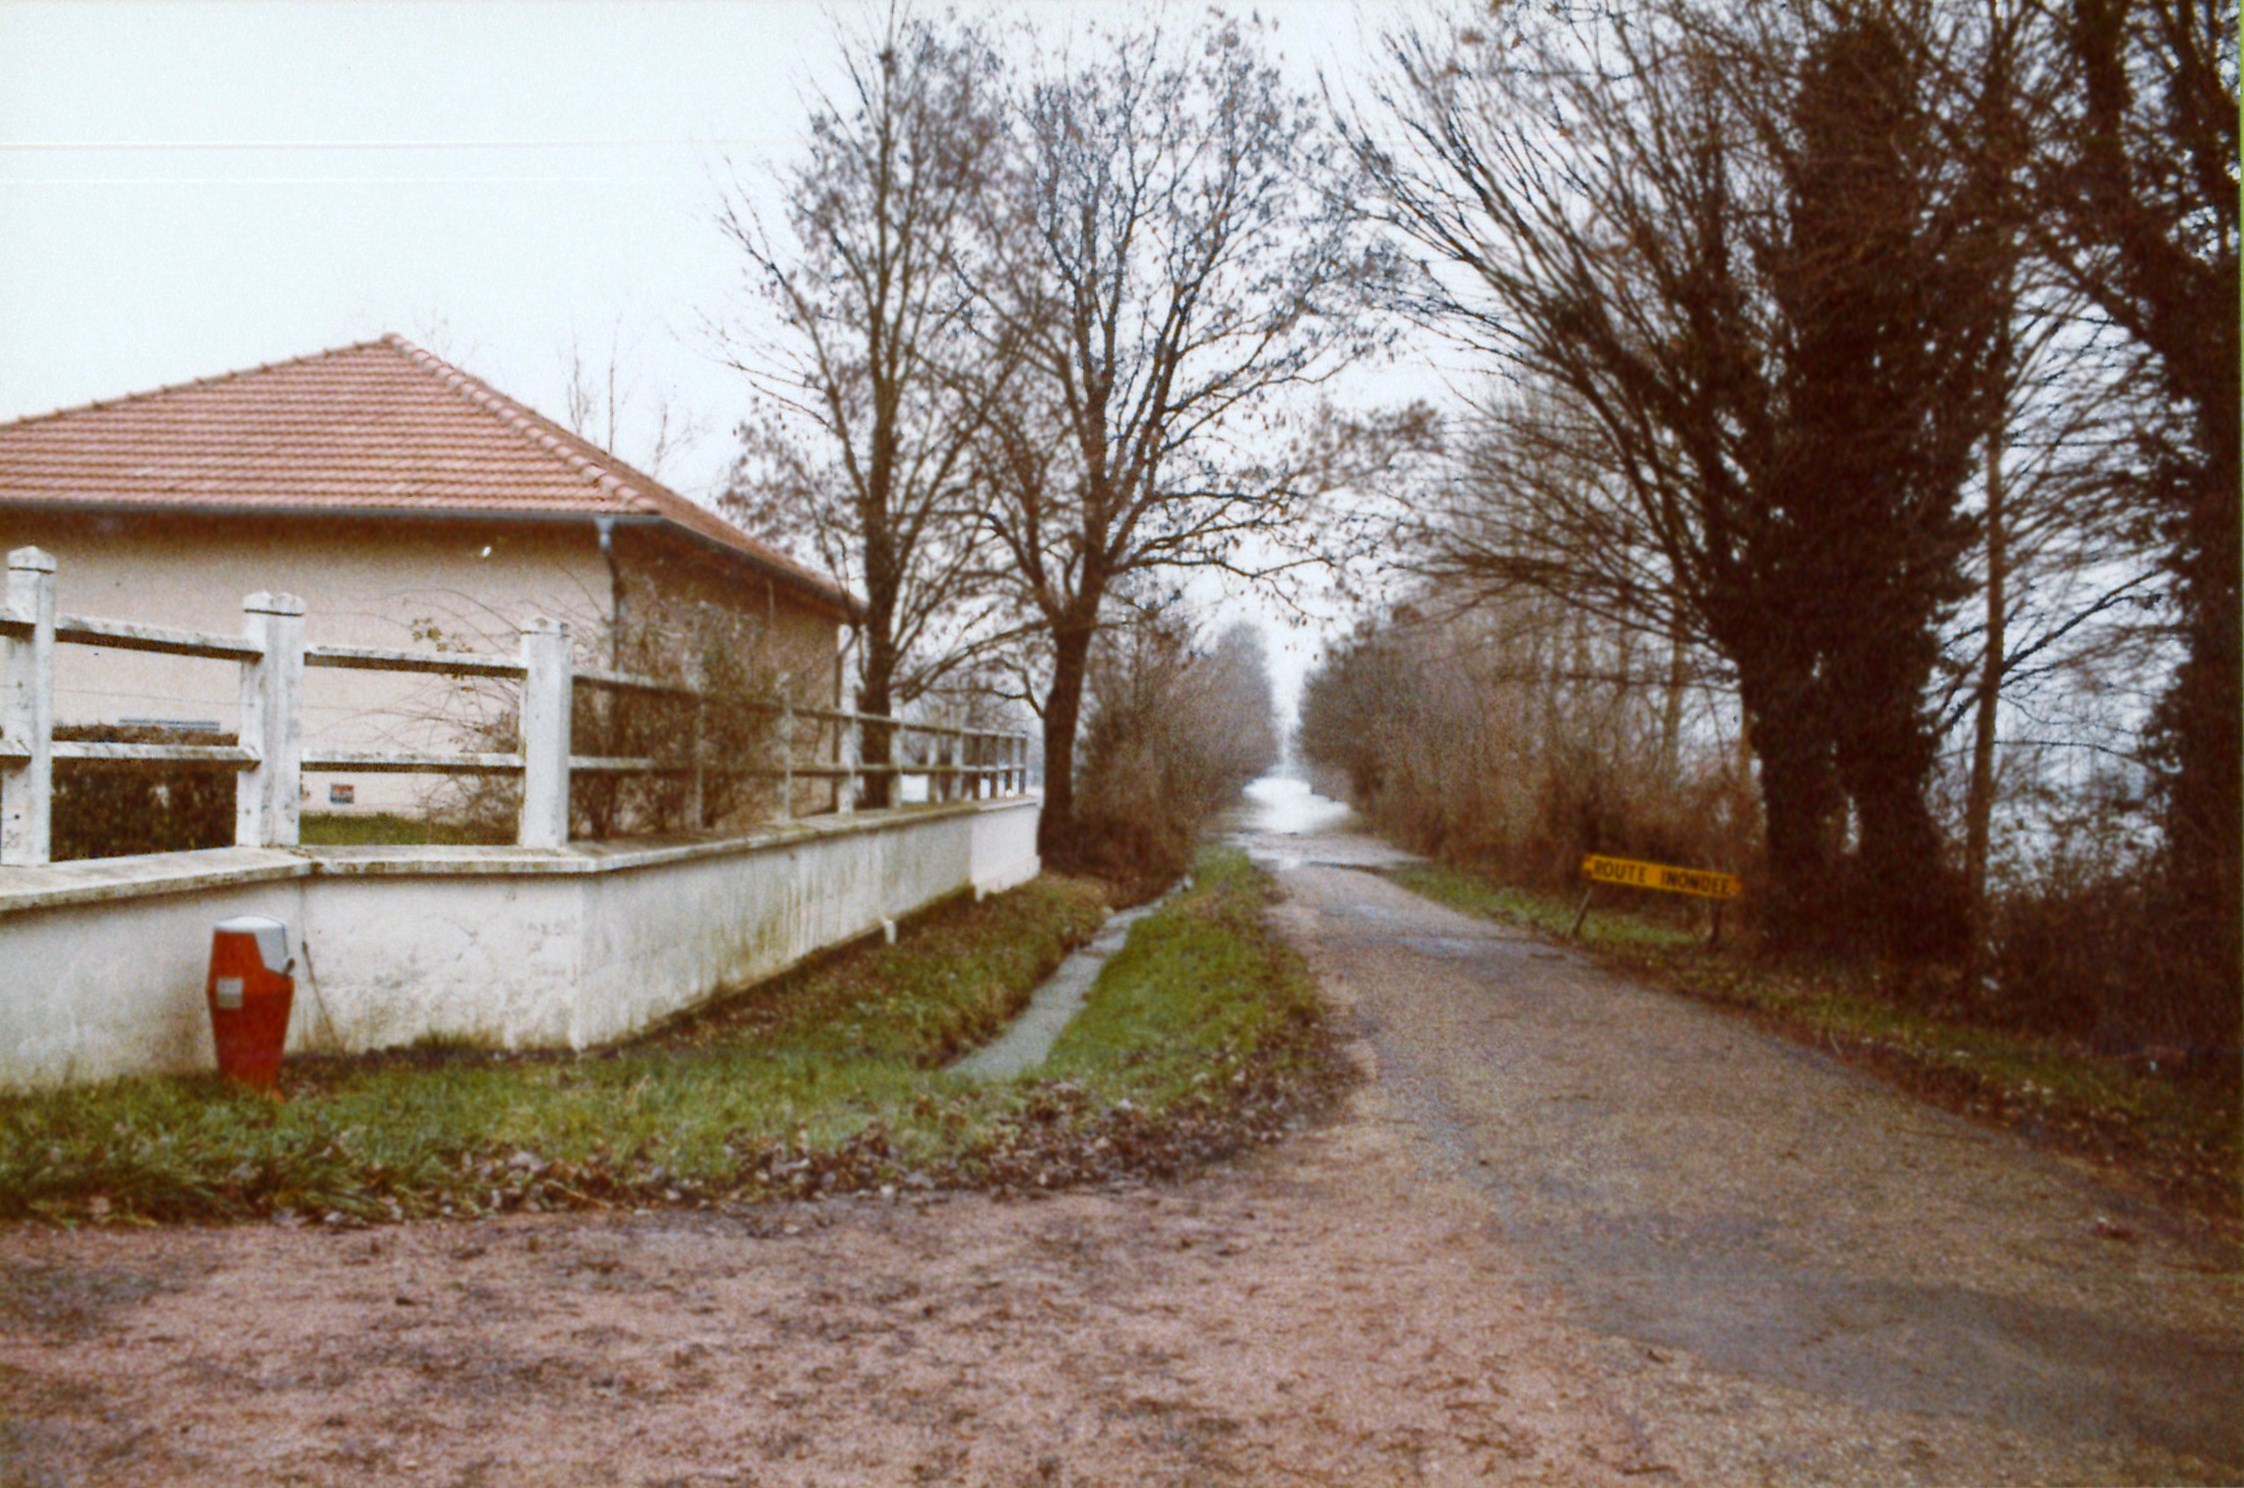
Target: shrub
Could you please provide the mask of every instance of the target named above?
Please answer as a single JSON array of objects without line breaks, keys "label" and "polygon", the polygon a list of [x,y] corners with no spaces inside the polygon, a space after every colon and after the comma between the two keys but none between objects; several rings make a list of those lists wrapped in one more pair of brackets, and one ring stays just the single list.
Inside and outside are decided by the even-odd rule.
[{"label": "shrub", "polygon": [[1114,631],[1104,638],[1092,668],[1092,708],[1081,753],[1075,840],[1066,853],[1069,863],[1129,885],[1148,887],[1174,879],[1191,864],[1203,825],[1250,781],[1278,762],[1278,747],[1267,664],[1257,631],[1235,625],[1204,652],[1193,652],[1181,633],[1148,623]]},{"label": "shrub", "polygon": [[2194,972],[2193,948],[2171,933],[2179,911],[2163,899],[2163,886],[2153,874],[2114,873],[2082,881],[2043,881],[2003,896],[1996,904],[1992,926],[1990,1011],[2011,1026],[2083,1038],[2103,1053],[2132,1053],[2161,1050],[2199,1065],[2230,1063],[2239,1040],[2239,1002],[2233,977],[2224,996],[2206,997]]},{"label": "shrub", "polygon": [[[653,759],[659,768],[651,774],[578,770],[571,775],[570,836],[577,840],[601,840],[766,819],[777,811],[778,681],[769,661],[763,625],[757,619],[703,605],[666,604],[645,589],[634,595],[633,617],[621,636],[600,635],[578,654],[578,662],[671,684],[695,683],[705,694],[697,719],[704,764],[700,818],[687,820],[697,715],[695,699],[657,691],[577,683],[571,709],[571,754],[582,757]],[[508,841],[518,820],[522,786],[516,777],[454,776],[434,795],[429,808],[436,821],[459,832]],[[506,753],[520,749],[518,688],[506,682],[479,689],[480,717],[466,729],[469,750]],[[450,650],[450,640],[425,625],[420,636]]]},{"label": "shrub", "polygon": [[[572,835],[596,840],[639,833],[693,830],[739,818],[761,820],[775,814],[778,788],[768,772],[775,769],[779,729],[776,677],[766,658],[761,624],[751,618],[702,606],[659,606],[643,601],[620,640],[599,648],[632,675],[701,688],[702,700],[662,692],[577,685],[572,707],[572,752],[580,755],[654,759],[660,768],[653,774],[578,773],[571,781]],[[697,729],[703,765],[699,819],[687,820]]]},{"label": "shrub", "polygon": [[[51,854],[58,861],[230,846],[235,840],[236,771],[231,766],[166,762],[61,760],[54,765]],[[124,725],[65,725],[54,730],[57,741],[232,745],[234,734]]]},{"label": "shrub", "polygon": [[1755,859],[1758,819],[1750,783],[1724,739],[1735,727],[1693,696],[1689,674],[1666,644],[1596,625],[1549,605],[1515,602],[1439,619],[1422,619],[1407,609],[1338,646],[1309,681],[1303,703],[1301,749],[1325,778],[1345,781],[1349,800],[1381,830],[1434,857],[1489,867],[1514,882],[1555,889],[1574,885],[1581,856],[1591,851],[1735,871]]}]

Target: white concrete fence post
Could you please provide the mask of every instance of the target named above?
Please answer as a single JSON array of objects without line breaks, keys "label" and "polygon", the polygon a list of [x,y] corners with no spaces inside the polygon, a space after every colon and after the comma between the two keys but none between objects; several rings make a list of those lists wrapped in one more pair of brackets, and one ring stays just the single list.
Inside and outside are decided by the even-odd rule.
[{"label": "white concrete fence post", "polygon": [[705,753],[707,746],[707,696],[698,686],[693,696],[693,712],[690,743],[690,767],[682,812],[687,831],[699,831],[704,827],[705,793]]},{"label": "white concrete fence post", "polygon": [[779,814],[780,820],[791,820],[794,815],[794,765],[795,725],[792,701],[792,688],[790,675],[782,671],[776,680],[779,693],[779,733],[781,784]]},{"label": "white concrete fence post", "polygon": [[28,546],[12,550],[7,557],[5,605],[16,624],[0,634],[0,736],[10,748],[0,760],[0,866],[40,866],[50,862],[52,781],[53,663],[55,644],[55,559],[40,548]]},{"label": "white concrete fence post", "polygon": [[573,664],[569,627],[563,622],[538,618],[522,630],[522,656],[525,669],[520,712],[520,741],[523,759],[523,796],[517,844],[530,848],[558,848],[567,844],[569,824]]},{"label": "white concrete fence post", "polygon": [[304,676],[304,602],[292,595],[260,592],[243,600],[246,638],[260,649],[259,657],[242,664],[238,742],[255,761],[237,774],[236,844],[247,847],[290,847],[299,843]]}]

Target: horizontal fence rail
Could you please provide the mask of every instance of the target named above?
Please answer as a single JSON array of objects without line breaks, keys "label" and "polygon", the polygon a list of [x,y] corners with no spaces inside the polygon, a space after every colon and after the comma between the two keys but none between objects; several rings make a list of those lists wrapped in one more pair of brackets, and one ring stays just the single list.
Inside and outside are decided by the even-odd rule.
[{"label": "horizontal fence rail", "polygon": [[306,647],[305,666],[466,676],[482,676],[519,679],[526,674],[522,661],[458,653],[335,646]]},{"label": "horizontal fence rail", "polygon": [[105,646],[114,649],[156,652],[181,656],[241,661],[254,661],[261,653],[251,642],[239,637],[58,614],[55,620],[55,639],[60,642]]},{"label": "horizontal fence rail", "polygon": [[[1025,795],[1030,789],[1030,742],[1025,734],[798,705],[784,692],[769,698],[716,697],[689,683],[574,665],[567,624],[538,619],[523,628],[520,657],[304,643],[305,605],[290,595],[259,593],[244,600],[244,634],[237,636],[56,613],[54,559],[35,547],[8,553],[5,592],[0,597],[0,865],[42,866],[50,860],[54,762],[192,763],[236,771],[236,842],[243,846],[294,846],[299,842],[302,775],[311,772],[519,775],[523,789],[516,841],[524,847],[557,848],[569,841],[570,781],[574,775],[687,777],[687,819],[698,823],[705,776],[748,776],[778,781],[780,816],[796,814],[796,781],[830,783],[832,810],[853,812],[868,783],[924,778],[933,801],[992,799]],[[234,746],[55,740],[54,649],[61,643],[235,662],[241,668],[240,725]],[[496,679],[520,684],[519,752],[307,750],[304,743],[304,674],[309,667]],[[571,746],[574,691],[581,686],[690,701],[696,720],[685,759],[575,754]],[[701,721],[712,705],[778,713],[777,761],[750,764],[708,757]],[[892,757],[886,762],[864,759],[866,729],[884,734]],[[798,758],[797,721],[810,723],[816,736],[809,758]]]}]

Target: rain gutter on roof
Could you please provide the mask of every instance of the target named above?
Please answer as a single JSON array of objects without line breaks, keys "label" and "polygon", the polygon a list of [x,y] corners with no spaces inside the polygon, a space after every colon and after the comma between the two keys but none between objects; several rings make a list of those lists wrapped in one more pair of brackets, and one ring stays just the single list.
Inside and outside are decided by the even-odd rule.
[{"label": "rain gutter on roof", "polygon": [[730,560],[747,564],[765,577],[836,610],[853,623],[865,615],[865,603],[837,586],[827,586],[774,562],[660,515],[447,508],[336,508],[280,505],[230,508],[194,503],[0,497],[0,511],[64,511],[75,514],[177,516],[234,518],[254,516],[301,519],[446,521],[567,525],[587,521],[611,523],[614,527],[665,529]]},{"label": "rain gutter on roof", "polygon": [[[864,617],[865,609],[863,602],[837,587],[828,587],[809,580],[787,568],[660,515],[593,514],[592,521],[614,528],[660,529],[688,539],[724,557],[747,564],[772,579],[800,593],[806,593],[839,611],[852,623]],[[543,520],[542,514],[516,513],[511,516],[533,520]],[[576,514],[555,514],[552,520],[570,521]],[[603,548],[608,540],[603,534]]]}]

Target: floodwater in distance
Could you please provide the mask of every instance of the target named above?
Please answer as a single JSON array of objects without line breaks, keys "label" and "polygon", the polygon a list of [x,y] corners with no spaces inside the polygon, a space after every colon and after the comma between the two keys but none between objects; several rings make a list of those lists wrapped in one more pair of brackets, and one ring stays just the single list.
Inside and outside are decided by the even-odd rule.
[{"label": "floodwater in distance", "polygon": [[1304,779],[1281,775],[1266,775],[1245,786],[1246,805],[1240,824],[1246,831],[1282,835],[1306,835],[1336,829],[1345,823],[1351,814],[1348,805],[1316,794]]}]

